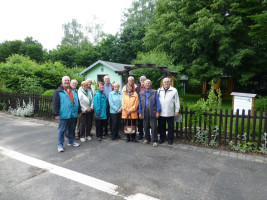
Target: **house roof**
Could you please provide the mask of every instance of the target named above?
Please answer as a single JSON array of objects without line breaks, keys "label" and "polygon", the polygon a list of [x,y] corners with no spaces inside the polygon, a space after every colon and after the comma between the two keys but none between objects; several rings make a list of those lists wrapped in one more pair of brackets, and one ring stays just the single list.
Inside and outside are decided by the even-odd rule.
[{"label": "house roof", "polygon": [[122,71],[124,70],[124,66],[132,66],[128,64],[123,64],[111,62],[99,60],[98,61],[94,63],[78,74],[81,75],[83,74],[98,64],[101,64],[109,68],[114,71]]}]

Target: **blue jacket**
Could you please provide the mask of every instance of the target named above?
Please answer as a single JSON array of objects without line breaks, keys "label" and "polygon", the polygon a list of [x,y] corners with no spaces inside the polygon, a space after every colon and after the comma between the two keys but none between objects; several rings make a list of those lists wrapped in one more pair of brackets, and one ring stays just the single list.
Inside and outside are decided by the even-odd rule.
[{"label": "blue jacket", "polygon": [[103,91],[99,91],[99,90],[95,93],[94,100],[94,108],[95,116],[99,115],[101,116],[97,119],[107,119],[107,106],[108,102],[106,96]]},{"label": "blue jacket", "polygon": [[119,90],[118,93],[114,91],[113,91],[109,93],[109,101],[110,109],[110,113],[116,114],[118,109],[122,109],[122,94]]},{"label": "blue jacket", "polygon": [[72,91],[74,102],[74,104],[73,104],[66,91],[62,86],[58,86],[60,87],[54,92],[52,100],[53,106],[53,112],[54,116],[58,116],[61,118],[59,119],[64,119],[77,118],[79,113],[81,112],[80,106],[77,93],[76,91],[72,89],[71,91]]}]

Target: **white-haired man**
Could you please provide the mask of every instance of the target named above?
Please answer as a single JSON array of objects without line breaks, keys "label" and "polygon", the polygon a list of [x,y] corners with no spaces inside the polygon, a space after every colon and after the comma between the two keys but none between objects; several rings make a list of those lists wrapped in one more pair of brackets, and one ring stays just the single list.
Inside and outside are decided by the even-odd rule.
[{"label": "white-haired man", "polygon": [[[139,96],[140,92],[144,91],[145,90],[144,83],[145,79],[146,81],[146,77],[144,76],[142,76],[139,78],[140,84],[139,83],[137,87],[136,86],[136,91],[139,97],[139,98],[140,100],[140,96]],[[143,119],[138,118],[138,132],[139,132],[138,136],[138,140],[142,140],[144,135],[143,124]]]},{"label": "white-haired man", "polygon": [[[128,79],[128,84],[132,85],[133,86],[133,90],[135,91],[137,87],[137,86],[134,82],[135,80],[133,76],[129,76]],[[123,93],[126,92],[126,85],[125,85],[122,90]]]},{"label": "white-haired man", "polygon": [[62,78],[62,85],[60,85],[58,89],[54,92],[52,101],[53,103],[53,113],[55,117],[55,119],[59,120],[58,135],[58,152],[62,152],[64,151],[63,147],[64,141],[64,134],[65,130],[67,130],[67,134],[68,140],[67,145],[70,146],[76,146],[74,147],[80,146],[79,143],[74,142],[73,135],[74,135],[75,127],[75,123],[78,115],[80,116],[81,111],[77,93],[75,90],[71,89],[70,84],[70,79],[67,75]]},{"label": "white-haired man", "polygon": [[[107,101],[108,102],[109,96],[109,93],[113,91],[114,89],[113,85],[110,82],[110,77],[107,75],[105,75],[104,78],[104,94],[106,95]],[[107,106],[107,118],[104,123],[104,129],[103,138],[105,139],[108,134],[108,124],[111,130],[111,123],[112,123],[111,121],[109,109],[110,109],[109,102]]]},{"label": "white-haired man", "polygon": [[164,143],[166,135],[166,123],[168,123],[168,144],[171,145],[173,144],[174,132],[174,116],[178,116],[179,114],[180,105],[178,93],[177,89],[173,87],[171,87],[171,82],[169,78],[164,78],[163,81],[163,87],[158,89],[158,93],[161,106],[160,121],[160,138],[159,142],[160,144]]}]

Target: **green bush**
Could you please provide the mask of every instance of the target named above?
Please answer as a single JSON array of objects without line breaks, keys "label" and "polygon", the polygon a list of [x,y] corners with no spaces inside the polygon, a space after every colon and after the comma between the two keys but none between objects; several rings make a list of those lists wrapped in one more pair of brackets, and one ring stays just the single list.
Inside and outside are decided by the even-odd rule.
[{"label": "green bush", "polygon": [[267,96],[260,96],[258,97],[260,98],[256,99],[255,104],[255,109],[258,111],[263,110],[261,111],[266,111],[267,109]]},{"label": "green bush", "polygon": [[45,91],[43,94],[44,97],[52,97],[55,90],[54,89],[50,89],[50,90]]}]

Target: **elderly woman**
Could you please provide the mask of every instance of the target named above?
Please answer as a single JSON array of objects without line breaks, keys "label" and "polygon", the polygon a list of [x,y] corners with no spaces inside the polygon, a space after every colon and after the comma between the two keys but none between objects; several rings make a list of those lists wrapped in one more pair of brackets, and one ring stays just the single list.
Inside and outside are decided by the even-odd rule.
[{"label": "elderly woman", "polygon": [[92,126],[93,114],[93,95],[88,88],[89,88],[89,84],[88,81],[83,81],[81,84],[81,86],[78,91],[78,95],[82,112],[81,116],[79,119],[80,140],[81,142],[85,142],[87,140],[91,140],[90,134]]},{"label": "elderly woman", "polygon": [[111,124],[111,132],[112,140],[114,140],[119,137],[118,133],[120,125],[121,116],[122,108],[121,101],[122,103],[122,94],[119,90],[120,86],[118,83],[114,83],[113,85],[114,89],[113,91],[109,93],[109,97],[110,115],[112,123]]},{"label": "elderly woman", "polygon": [[107,138],[104,136],[103,135],[103,128],[106,122],[107,118],[107,108],[108,102],[105,94],[104,93],[104,86],[103,82],[99,82],[97,83],[98,91],[95,93],[94,98],[94,106],[95,116],[96,134],[97,139],[100,143],[102,140]]},{"label": "elderly woman", "polygon": [[[131,125],[131,120],[134,126],[136,126],[136,120],[138,116],[137,109],[138,109],[139,101],[138,95],[134,90],[132,85],[128,84],[126,86],[126,92],[124,92],[122,99],[122,110],[123,108],[122,114],[122,118],[125,119],[125,125],[129,125],[127,126]],[[136,135],[136,133],[130,135],[133,142],[137,142],[135,137]],[[126,142],[129,142],[130,140],[130,136],[128,133],[127,136]],[[127,123],[128,121],[128,124]]]}]

